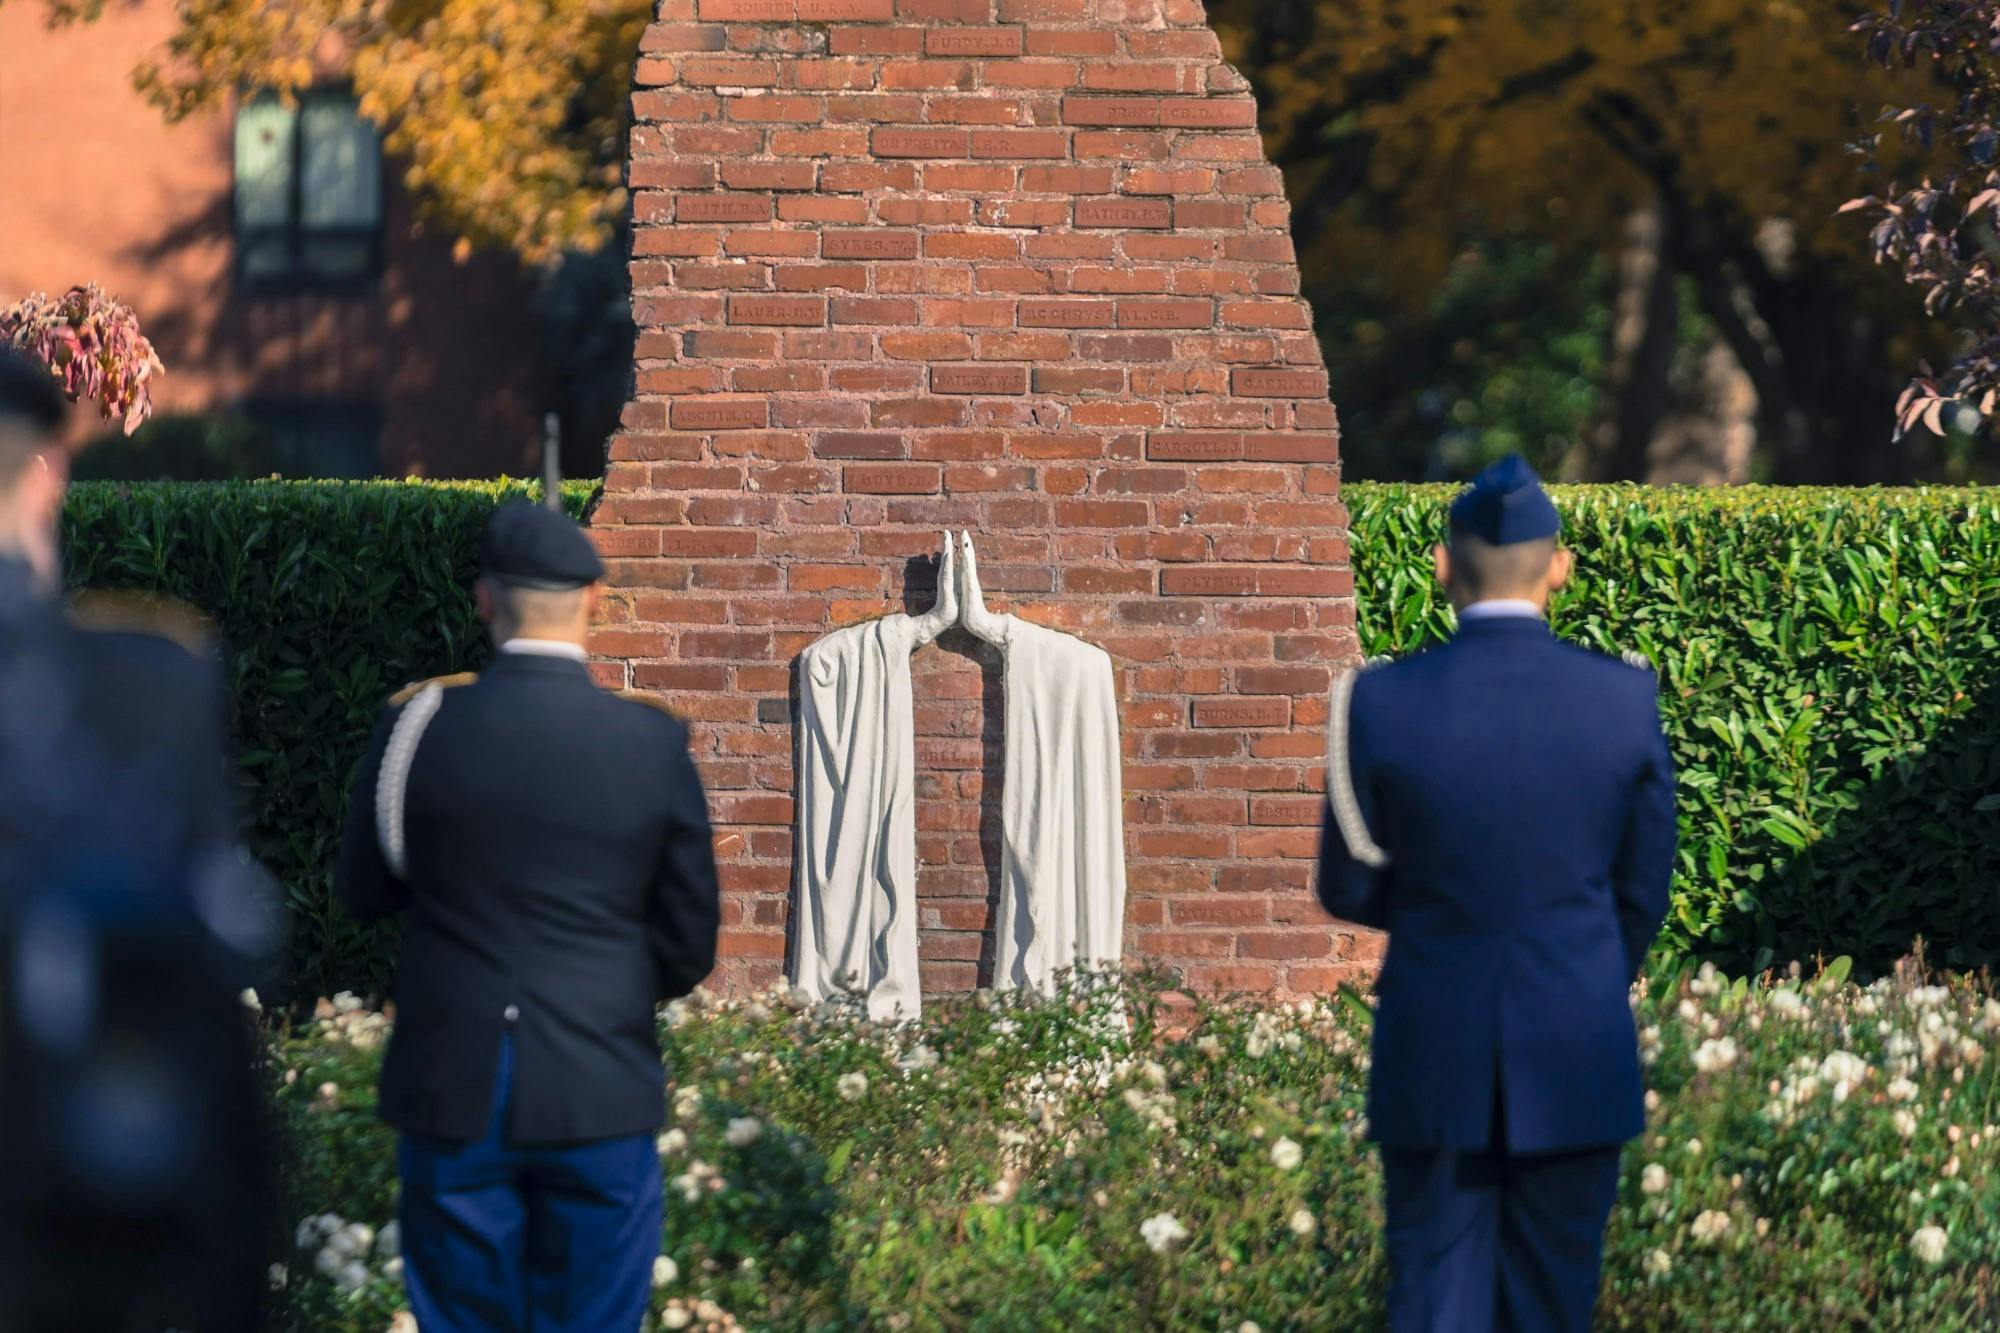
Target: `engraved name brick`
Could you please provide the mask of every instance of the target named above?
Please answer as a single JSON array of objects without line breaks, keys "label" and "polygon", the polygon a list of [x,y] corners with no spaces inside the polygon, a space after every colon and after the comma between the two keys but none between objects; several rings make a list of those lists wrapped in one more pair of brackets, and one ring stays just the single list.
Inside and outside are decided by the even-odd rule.
[{"label": "engraved name brick", "polygon": [[1161,125],[1184,128],[1253,128],[1257,123],[1257,110],[1254,102],[1245,96],[1219,99],[1165,99],[1161,108]]},{"label": "engraved name brick", "polygon": [[1328,377],[1325,371],[1297,369],[1260,368],[1238,368],[1232,374],[1232,390],[1238,397],[1323,398],[1328,395]]},{"label": "engraved name brick", "polygon": [[1112,326],[1115,313],[1114,303],[1108,301],[1024,300],[1019,304],[1019,325],[1025,328],[1103,328]]},{"label": "engraved name brick", "polygon": [[1147,456],[1151,460],[1200,462],[1213,461],[1239,461],[1245,457],[1244,438],[1236,434],[1155,433],[1148,439]]},{"label": "engraved name brick", "polygon": [[1214,698],[1196,700],[1193,707],[1193,725],[1198,728],[1261,728],[1287,726],[1291,719],[1291,701],[1282,697]]},{"label": "engraved name brick", "polygon": [[919,235],[916,231],[846,230],[828,230],[823,234],[822,256],[831,259],[860,259],[905,260],[915,259],[919,252]]},{"label": "engraved name brick", "polygon": [[1172,204],[1167,199],[1092,199],[1078,201],[1075,207],[1075,226],[1085,229],[1170,229],[1173,224]]},{"label": "engraved name brick", "polygon": [[932,391],[941,394],[1016,395],[1026,394],[1028,386],[1027,367],[938,364],[932,369]]},{"label": "engraved name brick", "polygon": [[698,12],[702,19],[709,20],[759,22],[788,20],[796,17],[796,0],[700,0]]},{"label": "engraved name brick", "polygon": [[1001,28],[974,28],[932,29],[925,32],[925,49],[927,54],[935,56],[990,57],[1019,56],[1024,50],[1023,32],[1020,28],[1005,27]]},{"label": "engraved name brick", "polygon": [[1186,329],[1206,327],[1214,323],[1214,308],[1211,302],[1204,300],[1156,300],[1152,301],[1124,300],[1119,303],[1118,319],[1121,327]]},{"label": "engraved name brick", "polygon": [[773,204],[769,195],[716,193],[712,194],[685,194],[677,197],[676,218],[678,222],[729,223],[767,222],[772,218]]},{"label": "engraved name brick", "polygon": [[760,400],[679,400],[671,405],[671,423],[676,430],[719,431],[764,428],[768,423],[768,404]]},{"label": "engraved name brick", "polygon": [[728,315],[731,324],[794,326],[820,326],[826,323],[826,304],[824,298],[751,295],[734,295],[729,300]]},{"label": "engraved name brick", "polygon": [[799,18],[806,21],[887,21],[894,18],[894,0],[798,0]]},{"label": "engraved name brick", "polygon": [[1161,98],[1066,97],[1063,104],[1064,122],[1073,125],[1143,127],[1158,126],[1161,122]]},{"label": "engraved name brick", "polygon": [[947,131],[892,128],[874,130],[872,141],[873,152],[878,156],[896,158],[962,158],[968,155],[968,133],[964,131]]}]

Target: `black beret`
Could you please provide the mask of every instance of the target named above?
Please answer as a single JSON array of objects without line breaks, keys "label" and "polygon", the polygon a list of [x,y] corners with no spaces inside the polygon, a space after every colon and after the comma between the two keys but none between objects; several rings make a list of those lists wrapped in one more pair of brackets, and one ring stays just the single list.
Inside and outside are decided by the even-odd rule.
[{"label": "black beret", "polygon": [[52,434],[61,428],[67,414],[67,403],[49,370],[39,362],[16,350],[0,345],[0,420],[22,421],[39,433]]},{"label": "black beret", "polygon": [[578,525],[563,514],[526,501],[513,501],[499,507],[490,518],[482,539],[480,556],[483,575],[512,585],[549,590],[576,589],[604,578],[605,569],[595,548]]},{"label": "black beret", "polygon": [[1492,545],[1507,545],[1557,536],[1561,529],[1560,517],[1532,468],[1517,454],[1510,454],[1481,472],[1451,506],[1450,522],[1453,532],[1469,535]]}]

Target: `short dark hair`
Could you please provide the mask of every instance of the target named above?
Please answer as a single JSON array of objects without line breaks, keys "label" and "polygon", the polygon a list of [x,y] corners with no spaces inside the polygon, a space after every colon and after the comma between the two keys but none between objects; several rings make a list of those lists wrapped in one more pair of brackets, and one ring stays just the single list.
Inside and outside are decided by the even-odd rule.
[{"label": "short dark hair", "polygon": [[1547,572],[1558,548],[1555,536],[1497,546],[1453,525],[1449,539],[1451,582],[1472,598],[1490,598],[1531,589]]},{"label": "short dark hair", "polygon": [[67,415],[67,404],[47,368],[25,354],[0,345],[0,424],[17,424],[38,435],[52,435],[61,429]]}]

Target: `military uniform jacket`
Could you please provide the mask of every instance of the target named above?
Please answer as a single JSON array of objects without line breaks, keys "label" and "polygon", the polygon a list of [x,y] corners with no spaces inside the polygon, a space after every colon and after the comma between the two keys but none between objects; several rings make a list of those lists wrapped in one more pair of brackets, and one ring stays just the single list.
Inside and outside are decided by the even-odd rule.
[{"label": "military uniform jacket", "polygon": [[1673,780],[1651,672],[1562,642],[1537,618],[1469,619],[1451,642],[1401,663],[1365,671],[1354,681],[1346,718],[1346,756],[1353,815],[1366,827],[1356,847],[1330,804],[1323,834],[1317,895],[1334,917],[1388,930],[1388,950],[1378,986],[1369,1108],[1371,1137],[1397,1147],[1545,1152],[1615,1144],[1643,1130],[1643,1090],[1628,992],[1665,912],[1674,854]]},{"label": "military uniform jacket", "polygon": [[578,661],[504,653],[473,683],[443,690],[408,767],[402,804],[403,855],[386,858],[376,829],[376,787],[399,708],[386,709],[351,794],[337,880],[348,907],[364,921],[403,911],[408,921],[396,986],[397,1020],[381,1076],[381,1116],[411,1136],[475,1140],[486,1126],[502,1033],[515,1035],[515,1080],[507,1135],[519,1145],[578,1142],[650,1132],[663,1120],[663,1078],[655,1026],[658,1002],[689,993],[713,968],[718,918],[717,884],[705,801],[682,722],[659,710],[601,691]]}]

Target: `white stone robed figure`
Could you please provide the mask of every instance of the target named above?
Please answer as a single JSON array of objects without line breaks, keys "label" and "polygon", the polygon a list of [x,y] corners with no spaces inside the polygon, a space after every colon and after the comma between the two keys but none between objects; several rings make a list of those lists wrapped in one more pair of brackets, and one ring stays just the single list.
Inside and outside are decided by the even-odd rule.
[{"label": "white stone robed figure", "polygon": [[1107,653],[1074,637],[985,609],[970,534],[946,535],[937,606],[924,617],[895,615],[830,634],[801,656],[801,720],[793,983],[811,998],[865,993],[871,1017],[914,1019],[921,1011],[915,891],[914,738],[909,655],[955,621],[1001,650],[1005,661],[1006,746],[1002,800],[1003,857],[996,935],[995,988],[1049,992],[1062,970],[1115,968],[1121,959],[1125,889],[1120,746],[1112,663]]}]

